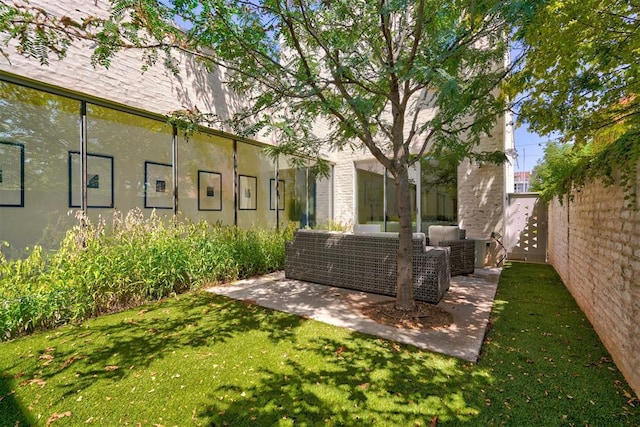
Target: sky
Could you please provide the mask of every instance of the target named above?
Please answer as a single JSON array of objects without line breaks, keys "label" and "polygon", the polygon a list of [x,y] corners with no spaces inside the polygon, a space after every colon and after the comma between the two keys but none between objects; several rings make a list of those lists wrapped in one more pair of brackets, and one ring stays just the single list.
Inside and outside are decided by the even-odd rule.
[{"label": "sky", "polygon": [[531,171],[538,161],[544,156],[543,150],[546,142],[549,138],[541,136],[535,133],[529,132],[526,123],[515,129],[515,145],[518,156],[514,168],[515,172],[526,171]]}]

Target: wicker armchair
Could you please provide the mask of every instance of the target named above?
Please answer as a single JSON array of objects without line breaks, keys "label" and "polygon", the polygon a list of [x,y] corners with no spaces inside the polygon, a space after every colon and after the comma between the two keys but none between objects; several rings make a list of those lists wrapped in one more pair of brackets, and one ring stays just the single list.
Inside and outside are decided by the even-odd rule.
[{"label": "wicker armchair", "polygon": [[466,231],[455,226],[429,226],[429,235],[426,244],[433,246],[444,246],[450,248],[451,276],[457,275],[470,274],[474,272],[475,264],[475,241],[466,239]]}]

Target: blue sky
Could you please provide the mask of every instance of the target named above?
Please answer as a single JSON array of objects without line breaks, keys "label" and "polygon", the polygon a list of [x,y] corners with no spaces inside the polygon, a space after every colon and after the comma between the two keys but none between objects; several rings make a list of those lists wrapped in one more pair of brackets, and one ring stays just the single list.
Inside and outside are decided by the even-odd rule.
[{"label": "blue sky", "polygon": [[531,171],[537,163],[543,156],[543,150],[548,137],[543,137],[537,134],[528,131],[526,123],[515,129],[515,145],[518,156],[514,167],[515,171]]}]

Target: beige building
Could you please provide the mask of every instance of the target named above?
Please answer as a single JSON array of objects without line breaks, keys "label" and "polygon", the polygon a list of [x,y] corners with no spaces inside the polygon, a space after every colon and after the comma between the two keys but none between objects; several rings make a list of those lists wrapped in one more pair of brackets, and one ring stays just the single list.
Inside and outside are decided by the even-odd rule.
[{"label": "beige building", "polygon": [[[243,102],[223,84],[224,69],[211,74],[187,57],[182,57],[178,77],[160,65],[141,72],[138,52],[122,52],[113,59],[109,69],[92,67],[90,45],[72,45],[66,58],[43,67],[34,60],[14,55],[0,64],[0,241],[7,241],[16,253],[35,244],[53,248],[75,219],[67,213],[85,207],[91,218],[112,216],[114,209],[125,213],[133,208],[191,219],[246,227],[283,225],[292,222],[300,226],[320,227],[334,221],[350,226],[354,224],[379,224],[383,231],[397,230],[397,213],[392,179],[367,151],[322,153],[334,165],[329,178],[314,179],[307,168],[294,168],[290,158],[271,159],[263,153],[262,145],[278,143],[273,139],[237,137],[229,128],[203,129],[187,140],[166,122],[166,115],[173,110],[197,107],[201,111],[229,119]],[[494,231],[503,234],[507,189],[513,189],[513,172],[509,163],[500,166],[467,162],[447,170],[429,158],[424,158],[412,172],[414,230],[423,231],[433,223],[459,224],[469,236],[487,240]],[[492,134],[484,139],[478,150],[513,149],[513,136],[509,116],[499,120]],[[76,9],[74,2],[46,3],[46,8],[64,15]],[[87,13],[100,13],[100,6],[86,3]]]}]

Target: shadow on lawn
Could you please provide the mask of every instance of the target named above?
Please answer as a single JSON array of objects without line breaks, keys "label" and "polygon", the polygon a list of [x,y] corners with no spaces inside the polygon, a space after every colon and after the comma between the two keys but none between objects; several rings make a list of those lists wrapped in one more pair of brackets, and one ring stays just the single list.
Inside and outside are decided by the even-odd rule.
[{"label": "shadow on lawn", "polygon": [[[211,405],[201,408],[197,416],[210,425],[278,424],[285,418],[292,422],[343,424],[380,422],[391,425],[427,424],[436,416],[440,419],[473,420],[481,410],[476,402],[470,403],[465,396],[478,393],[481,388],[489,386],[490,376],[478,376],[478,370],[457,359],[446,358],[406,346],[356,333],[351,334],[348,341],[317,336],[299,344],[296,335],[301,327],[311,327],[309,320],[204,292],[181,296],[169,304],[162,301],[125,312],[115,314],[51,332],[51,337],[42,340],[28,352],[30,372],[24,372],[24,379],[37,378],[59,388],[64,398],[71,399],[99,381],[117,381],[136,374],[160,358],[182,351],[189,352],[231,340],[240,334],[257,330],[267,333],[267,338],[275,343],[290,341],[296,355],[284,359],[278,368],[256,366],[257,376],[252,384],[230,382],[208,389]],[[19,404],[7,402],[15,406],[10,413],[15,417],[22,413]],[[17,365],[11,371],[25,369]]]},{"label": "shadow on lawn", "polygon": [[6,377],[4,371],[0,377],[0,425],[12,425],[10,426],[19,425],[29,425],[30,423],[25,413],[23,413],[21,405],[14,397],[15,388],[11,387],[11,382]]},{"label": "shadow on lawn", "polygon": [[[325,338],[317,338],[305,349],[314,357],[321,357],[323,361],[317,369],[291,358],[286,361],[285,374],[264,368],[260,370],[260,380],[250,387],[229,383],[211,390],[210,399],[213,403],[198,415],[212,425],[275,425],[286,420],[291,423],[345,425],[381,423],[385,425],[430,425],[433,419],[463,422],[473,420],[482,409],[466,401],[464,395],[479,394],[481,389],[490,386],[490,375],[478,375],[480,370],[467,365],[461,360],[441,356],[381,339],[373,340],[368,336],[354,332],[347,343]],[[358,351],[349,350],[351,344]]]},{"label": "shadow on lawn", "polygon": [[257,329],[269,331],[269,338],[275,342],[292,336],[291,332],[303,319],[281,313],[272,313],[252,305],[239,304],[232,300],[203,292],[177,296],[178,302],[172,301],[170,307],[162,301],[139,307],[138,311],[129,311],[91,320],[79,326],[65,328],[51,333],[56,336],[54,347],[43,349],[31,356],[38,359],[34,372],[24,373],[27,378],[37,377],[45,380],[57,376],[73,365],[74,381],[65,386],[64,396],[73,395],[99,380],[116,381],[147,367],[156,360],[181,349],[192,350],[215,343],[223,342],[245,331]]},{"label": "shadow on lawn", "polygon": [[[640,413],[625,396],[627,386],[594,331],[551,268],[520,266],[504,270],[492,318],[496,328],[490,332],[477,365],[357,333],[340,333],[340,338],[331,338],[331,331],[303,318],[206,293],[191,293],[123,312],[15,341],[10,357],[3,359],[0,393],[0,425],[14,425],[15,419],[28,426],[32,405],[45,405],[43,394],[55,388],[49,406],[57,400],[75,401],[74,396],[91,388],[97,382],[107,382],[96,388],[102,392],[121,379],[129,379],[163,358],[182,364],[182,353],[199,355],[222,343],[231,348],[243,334],[254,333],[288,352],[251,365],[250,375],[229,366],[234,375],[225,376],[224,383],[210,382],[198,388],[208,399],[194,398],[189,411],[177,411],[187,425],[187,417],[211,425],[327,424],[332,425],[380,424],[385,425],[429,425],[434,418],[451,424],[492,425],[504,422],[516,425],[639,425]],[[30,389],[17,400],[10,392],[23,386]],[[244,340],[248,349],[255,349],[255,342]]]}]

